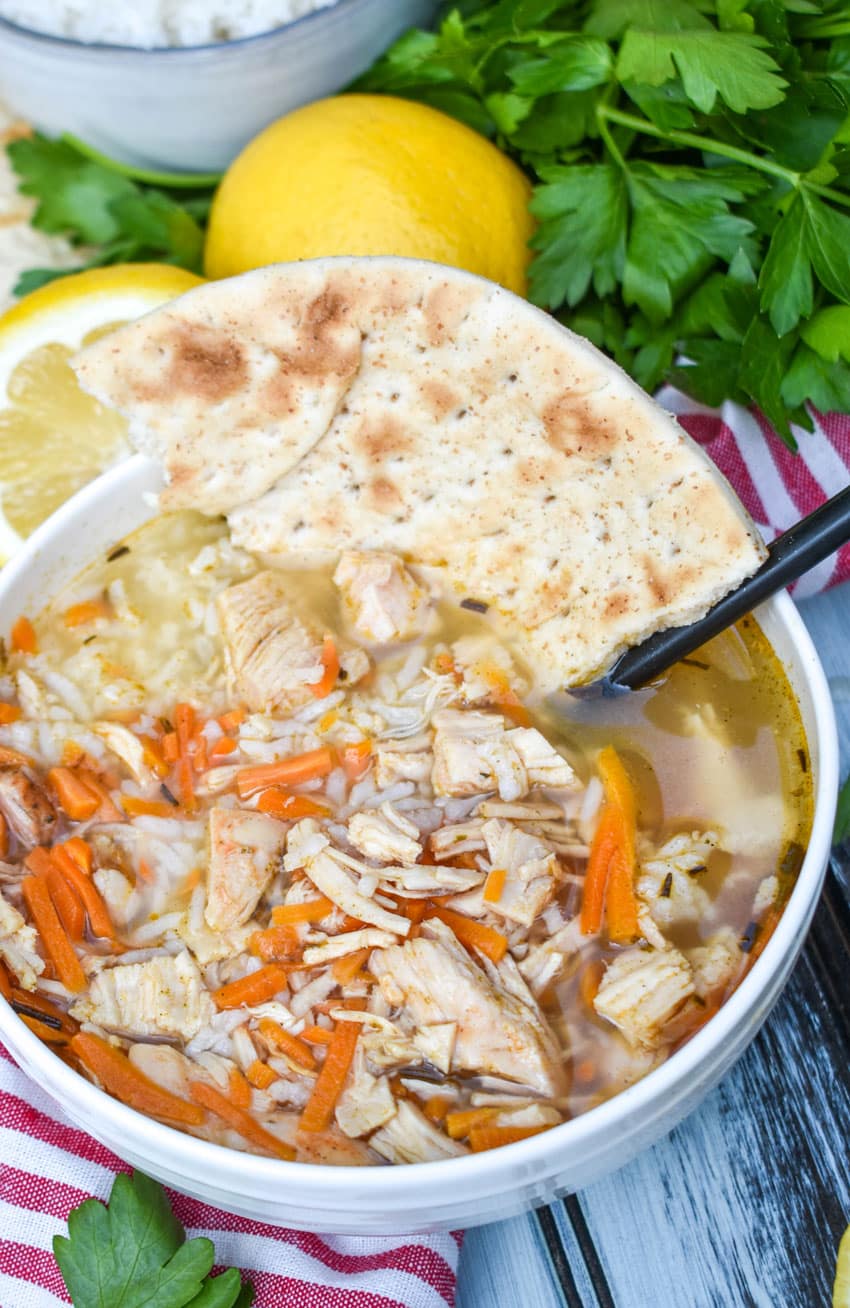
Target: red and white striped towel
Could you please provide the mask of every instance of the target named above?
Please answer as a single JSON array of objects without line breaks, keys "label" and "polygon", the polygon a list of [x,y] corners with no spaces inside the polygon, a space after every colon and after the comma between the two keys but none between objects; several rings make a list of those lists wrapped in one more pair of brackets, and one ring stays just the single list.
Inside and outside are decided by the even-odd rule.
[{"label": "red and white striped towel", "polygon": [[[257,1289],[257,1308],[403,1308],[443,1308],[454,1303],[460,1237],[449,1234],[373,1239],[300,1233],[242,1219],[173,1193],[175,1211],[190,1235],[210,1235],[222,1264],[242,1267]],[[63,1231],[69,1210],[88,1196],[107,1196],[116,1171],[127,1169],[120,1160],[65,1119],[54,1103],[18,1069],[0,1045],[0,1308],[50,1308],[69,1301],[51,1251],[52,1236]],[[801,455],[793,457],[761,418],[731,404],[718,411],[708,410],[668,387],[658,397],[725,472],[768,541],[850,482],[850,416],[817,415],[815,432],[796,431]],[[850,577],[850,546],[797,583],[796,596],[803,597]]]}]

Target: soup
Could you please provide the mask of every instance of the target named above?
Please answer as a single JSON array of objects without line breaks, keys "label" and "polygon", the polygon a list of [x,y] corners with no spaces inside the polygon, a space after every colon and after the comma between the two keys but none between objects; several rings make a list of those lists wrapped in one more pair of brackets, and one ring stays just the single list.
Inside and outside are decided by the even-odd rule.
[{"label": "soup", "polygon": [[143,1113],[217,1143],[292,1160],[348,1165],[429,1161],[508,1144],[580,1115],[653,1070],[708,1021],[764,947],[793,885],[812,820],[808,759],[802,725],[784,673],[753,618],[715,640],[649,690],[598,703],[541,696],[498,618],[473,596],[460,605],[440,596],[434,576],[387,554],[348,553],[322,567],[278,569],[232,545],[225,524],[187,511],[156,518],[86,571],[43,611],[16,622],[0,685],[0,836],[0,983],[24,1021],[86,1076]]}]

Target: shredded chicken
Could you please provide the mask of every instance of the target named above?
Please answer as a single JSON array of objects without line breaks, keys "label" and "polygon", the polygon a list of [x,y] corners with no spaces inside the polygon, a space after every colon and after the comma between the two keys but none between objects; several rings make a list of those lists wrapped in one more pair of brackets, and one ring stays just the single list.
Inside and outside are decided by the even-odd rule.
[{"label": "shredded chicken", "polygon": [[465,1146],[453,1140],[431,1123],[421,1110],[416,1107],[408,1100],[398,1100],[396,1114],[379,1130],[372,1135],[369,1142],[371,1148],[391,1163],[410,1163],[434,1161],[444,1158],[463,1156],[467,1151]]},{"label": "shredded chicken", "polygon": [[499,714],[443,709],[432,715],[435,733],[432,784],[437,795],[463,796],[497,790],[501,801],[511,802],[521,799],[535,786],[577,788],[579,784],[571,766],[536,729],[519,727],[506,730],[504,720]]},{"label": "shredded chicken", "polygon": [[729,927],[723,927],[704,944],[685,951],[692,969],[695,993],[701,999],[713,998],[725,990],[738,973],[743,957],[737,934]]},{"label": "shredded chicken", "polygon": [[143,746],[138,736],[120,724],[109,722],[97,722],[92,725],[92,729],[104,742],[109,750],[123,762],[136,782],[142,785],[150,785],[155,776],[145,760]]},{"label": "shredded chicken", "polygon": [[410,639],[422,632],[427,609],[427,597],[401,561],[391,553],[346,551],[340,557],[333,579],[341,591],[343,610],[357,636],[371,643],[382,644]]},{"label": "shredded chicken", "polygon": [[34,928],[28,924],[16,908],[0,894],[0,957],[14,974],[22,988],[28,990],[35,989],[37,979],[44,971],[45,965],[36,948],[37,934]]},{"label": "shredded chicken", "polygon": [[455,857],[463,853],[484,851],[487,847],[483,834],[483,823],[479,817],[465,822],[448,824],[433,832],[430,837],[430,850],[434,858],[438,859]]},{"label": "shredded chicken", "polygon": [[554,895],[559,881],[560,871],[557,859],[543,842],[513,825],[500,819],[491,819],[484,823],[482,831],[486,841],[489,859],[493,868],[503,869],[506,875],[500,897],[489,904],[491,911],[526,926],[530,925]]},{"label": "shredded chicken", "polygon": [[528,691],[527,683],[520,678],[509,652],[489,635],[469,635],[454,641],[450,647],[455,668],[461,679],[460,693],[463,704],[467,706],[480,706],[496,703],[506,689],[510,689],[521,699]]},{"label": "shredded chicken", "polygon": [[433,762],[433,757],[430,745],[430,734],[423,745],[421,736],[412,737],[407,739],[388,739],[378,743],[375,749],[375,783],[380,790],[394,785],[401,781],[411,781],[420,784],[430,779]]},{"label": "shredded chicken", "polygon": [[347,1137],[361,1137],[384,1125],[396,1114],[397,1107],[386,1077],[372,1075],[366,1065],[366,1057],[359,1040],[346,1085],[336,1105],[335,1116],[337,1124]]},{"label": "shredded chicken", "polygon": [[185,951],[175,956],[158,956],[142,963],[117,965],[101,972],[94,978],[87,994],[72,1006],[71,1014],[82,1022],[92,1022],[110,1031],[135,1037],[168,1036],[191,1040],[215,1015],[215,1006],[190,955]]},{"label": "shredded chicken", "polygon": [[665,951],[637,949],[624,950],[607,968],[594,1001],[596,1012],[617,1026],[629,1043],[637,1048],[656,1049],[665,1042],[665,1027],[695,992],[694,978],[688,960],[676,949],[670,948]]},{"label": "shredded chicken", "polygon": [[356,813],[348,821],[348,836],[350,843],[366,857],[382,863],[413,864],[421,856],[422,850],[418,829],[389,803],[384,803],[379,810]]},{"label": "shredded chicken", "polygon": [[220,808],[211,808],[209,815],[210,858],[207,879],[207,901],[204,918],[213,931],[223,931],[243,925],[252,915],[261,896],[278,866],[283,847],[286,828],[281,822],[257,811]]},{"label": "shredded chicken", "polygon": [[700,885],[699,878],[705,873],[708,860],[719,839],[714,832],[677,834],[667,841],[652,858],[642,862],[636,885],[636,891],[639,898],[647,907],[655,924],[664,931],[678,924],[705,920],[710,906],[710,896]]},{"label": "shredded chicken", "polygon": [[51,843],[56,829],[57,815],[53,804],[41,785],[21,769],[1,768],[0,773],[0,810],[14,836],[28,849]]},{"label": "shredded chicken", "polygon": [[289,831],[284,865],[288,872],[301,867],[317,889],[347,914],[380,929],[405,937],[410,929],[409,919],[384,908],[374,900],[361,893],[340,852],[335,850],[313,819],[303,819]]}]

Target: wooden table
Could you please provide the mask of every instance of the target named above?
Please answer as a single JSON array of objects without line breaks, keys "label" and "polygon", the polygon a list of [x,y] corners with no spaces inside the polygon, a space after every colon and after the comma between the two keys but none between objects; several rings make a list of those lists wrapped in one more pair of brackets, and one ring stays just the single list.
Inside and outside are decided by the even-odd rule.
[{"label": "wooden table", "polygon": [[[836,853],[808,942],[783,996],[745,1056],[702,1106],[668,1137],[615,1174],[544,1210],[468,1232],[461,1257],[458,1308],[824,1308],[829,1303],[837,1242],[850,1220],[850,848]],[[850,584],[800,605],[831,681],[842,741],[842,776],[850,770]]]}]

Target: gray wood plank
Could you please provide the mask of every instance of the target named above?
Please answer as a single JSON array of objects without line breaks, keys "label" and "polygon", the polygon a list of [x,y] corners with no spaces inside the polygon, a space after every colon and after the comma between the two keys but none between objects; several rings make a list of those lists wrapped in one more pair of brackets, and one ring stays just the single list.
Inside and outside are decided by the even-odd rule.
[{"label": "gray wood plank", "polygon": [[535,1216],[530,1213],[507,1221],[473,1229],[467,1232],[461,1252],[458,1281],[457,1308],[569,1308],[556,1279]]}]

